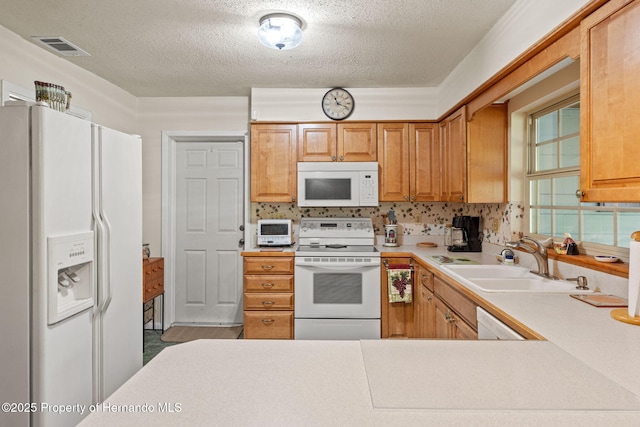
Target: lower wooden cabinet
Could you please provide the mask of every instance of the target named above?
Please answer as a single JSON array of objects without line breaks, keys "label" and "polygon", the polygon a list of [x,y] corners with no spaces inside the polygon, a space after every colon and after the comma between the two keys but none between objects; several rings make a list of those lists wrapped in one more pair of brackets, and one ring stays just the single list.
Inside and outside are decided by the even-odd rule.
[{"label": "lower wooden cabinet", "polygon": [[244,256],[244,339],[294,339],[294,271],[293,254],[285,256]]},{"label": "lower wooden cabinet", "polygon": [[434,288],[435,334],[435,338],[442,339],[463,339],[472,340],[477,339],[477,320],[476,309],[477,305],[456,290],[449,283],[438,277],[434,277]]},{"label": "lower wooden cabinet", "polygon": [[[381,286],[382,296],[382,338],[424,338],[447,339],[465,339],[470,340],[477,339],[477,321],[476,310],[477,304],[458,291],[455,286],[444,279],[435,275],[427,266],[415,263],[413,278],[413,302],[409,304],[401,303],[389,303],[386,295],[387,283],[386,269],[382,268]],[[390,264],[409,264],[411,260],[407,258],[383,258]]]},{"label": "lower wooden cabinet", "polygon": [[426,268],[418,264],[414,272],[415,278],[415,297],[414,324],[415,338],[435,338],[435,297],[433,291],[433,274]]},{"label": "lower wooden cabinet", "polygon": [[435,297],[434,302],[435,334],[435,338],[440,339],[477,340],[477,332],[470,326],[454,311],[438,297]]},{"label": "lower wooden cabinet", "polygon": [[385,260],[389,264],[411,264],[411,258],[382,258],[381,279],[381,338],[414,338],[414,323],[415,285],[415,271],[414,274],[413,285],[412,289],[413,295],[411,303],[398,302],[396,303],[390,303],[388,299],[388,279],[387,270],[384,266]]},{"label": "lower wooden cabinet", "polygon": [[293,339],[294,311],[244,311],[244,339]]}]

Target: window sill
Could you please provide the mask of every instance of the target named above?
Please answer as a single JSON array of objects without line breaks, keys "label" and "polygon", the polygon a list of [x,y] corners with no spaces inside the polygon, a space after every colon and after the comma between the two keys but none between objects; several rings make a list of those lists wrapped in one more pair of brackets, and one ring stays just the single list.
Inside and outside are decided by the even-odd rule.
[{"label": "window sill", "polygon": [[592,256],[584,255],[561,255],[552,251],[548,251],[548,258],[551,259],[583,267],[602,272],[625,278],[628,278],[629,272],[629,264],[620,261],[613,263],[605,263],[596,261]]}]

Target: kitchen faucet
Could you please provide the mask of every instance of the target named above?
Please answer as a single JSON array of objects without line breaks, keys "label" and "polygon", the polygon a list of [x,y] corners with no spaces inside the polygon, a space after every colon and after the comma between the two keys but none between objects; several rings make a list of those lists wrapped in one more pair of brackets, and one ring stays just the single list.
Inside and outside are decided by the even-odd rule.
[{"label": "kitchen faucet", "polygon": [[[523,236],[520,241],[513,241],[504,243],[506,246],[512,248],[521,248],[534,256],[538,266],[538,271],[532,271],[533,273],[543,277],[550,278],[548,266],[548,262],[547,249],[538,241],[528,236]],[[527,241],[534,243],[536,247],[535,249],[529,245],[523,243]]]}]

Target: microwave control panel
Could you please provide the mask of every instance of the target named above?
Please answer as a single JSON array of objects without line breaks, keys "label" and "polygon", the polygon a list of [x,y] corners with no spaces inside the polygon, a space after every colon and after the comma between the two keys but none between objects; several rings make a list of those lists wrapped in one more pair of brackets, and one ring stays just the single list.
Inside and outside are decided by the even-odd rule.
[{"label": "microwave control panel", "polygon": [[360,206],[378,206],[378,182],[377,175],[367,171],[362,171],[360,174]]}]

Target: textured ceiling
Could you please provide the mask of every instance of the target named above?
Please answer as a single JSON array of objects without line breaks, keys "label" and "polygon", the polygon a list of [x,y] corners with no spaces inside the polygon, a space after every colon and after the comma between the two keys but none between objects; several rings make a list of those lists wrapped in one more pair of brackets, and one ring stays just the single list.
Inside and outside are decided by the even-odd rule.
[{"label": "textured ceiling", "polygon": [[[61,36],[89,53],[91,57],[67,57],[69,61],[98,75],[137,96],[249,96],[251,87],[323,88],[336,86],[351,87],[436,87],[517,0],[171,0],[111,0],[99,1],[77,0],[2,0],[1,25],[29,40],[31,36]],[[262,46],[256,36],[259,18],[273,11],[287,11],[302,18],[304,39],[301,45],[293,50],[277,51]]]}]

